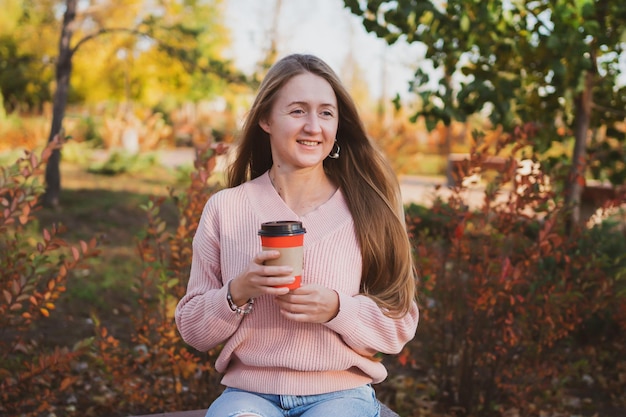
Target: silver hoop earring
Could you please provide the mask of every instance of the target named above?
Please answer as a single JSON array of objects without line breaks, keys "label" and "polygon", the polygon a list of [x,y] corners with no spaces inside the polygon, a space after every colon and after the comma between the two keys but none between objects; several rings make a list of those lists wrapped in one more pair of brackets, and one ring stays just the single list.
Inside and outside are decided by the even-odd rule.
[{"label": "silver hoop earring", "polygon": [[339,154],[341,149],[339,145],[338,144],[337,140],[335,140],[333,148],[328,156],[329,158],[333,159],[337,159],[339,158]]}]

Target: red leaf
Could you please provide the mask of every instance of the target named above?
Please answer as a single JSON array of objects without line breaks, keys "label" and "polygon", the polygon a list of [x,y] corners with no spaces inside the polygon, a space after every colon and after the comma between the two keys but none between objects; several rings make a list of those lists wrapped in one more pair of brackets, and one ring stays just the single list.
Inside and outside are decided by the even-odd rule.
[{"label": "red leaf", "polygon": [[49,158],[53,150],[51,146],[47,146],[42,152],[41,157],[42,161],[47,161]]},{"label": "red leaf", "polygon": [[459,223],[455,229],[454,233],[454,237],[457,239],[459,239],[463,236],[464,230],[464,225],[461,223]]},{"label": "red leaf", "polygon": [[507,256],[504,261],[504,265],[502,266],[502,270],[501,274],[500,279],[503,280],[510,274],[511,267],[511,263],[509,258]]},{"label": "red leaf", "polygon": [[406,355],[402,355],[398,357],[399,364],[400,363],[402,366],[406,366],[408,361]]},{"label": "red leaf", "polygon": [[66,390],[74,381],[74,378],[69,377],[65,377],[67,378],[64,378],[60,385],[59,390],[62,391]]},{"label": "red leaf", "polygon": [[[19,217],[19,220],[20,224],[25,225],[28,221],[29,218],[28,213],[30,210],[30,208],[27,210],[24,210],[22,213]],[[25,208],[27,207],[29,206],[25,206]]]},{"label": "red leaf", "polygon": [[38,164],[37,157],[34,152],[30,156],[30,164],[32,168],[35,168]]}]

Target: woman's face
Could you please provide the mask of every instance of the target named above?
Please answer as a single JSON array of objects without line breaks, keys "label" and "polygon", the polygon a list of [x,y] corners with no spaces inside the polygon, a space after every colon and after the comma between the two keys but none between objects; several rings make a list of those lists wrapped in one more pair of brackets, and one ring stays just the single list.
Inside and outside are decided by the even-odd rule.
[{"label": "woman's face", "polygon": [[331,86],[325,79],[310,73],[304,73],[294,77],[285,84],[280,91],[267,119],[261,120],[259,124],[263,130],[269,134],[272,154],[274,164],[282,169],[293,170],[308,168],[321,168],[323,161],[331,151],[333,147],[338,127],[338,109],[336,96]]}]

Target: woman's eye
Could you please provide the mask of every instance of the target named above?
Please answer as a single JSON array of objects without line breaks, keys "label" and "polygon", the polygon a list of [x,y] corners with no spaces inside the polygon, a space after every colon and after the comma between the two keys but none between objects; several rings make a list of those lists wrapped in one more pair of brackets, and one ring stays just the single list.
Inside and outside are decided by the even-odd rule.
[{"label": "woman's eye", "polygon": [[305,113],[304,110],[300,109],[293,109],[291,113],[293,114],[300,115]]},{"label": "woman's eye", "polygon": [[321,112],[321,115],[326,118],[330,118],[334,116],[333,112],[326,110]]}]

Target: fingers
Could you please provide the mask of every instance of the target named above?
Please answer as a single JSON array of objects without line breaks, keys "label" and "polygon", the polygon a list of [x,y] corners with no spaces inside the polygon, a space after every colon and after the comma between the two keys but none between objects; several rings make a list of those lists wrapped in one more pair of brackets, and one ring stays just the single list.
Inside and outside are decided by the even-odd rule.
[{"label": "fingers", "polygon": [[[277,286],[284,286],[293,283],[296,279],[291,275],[293,272],[292,266],[265,265],[266,261],[280,257],[280,252],[276,251],[261,251],[255,258],[255,262],[258,267],[256,273],[258,276],[258,285],[266,287],[270,287],[273,289]],[[284,292],[282,288],[279,292],[271,291],[268,293],[279,294],[285,294],[289,291]]]},{"label": "fingers", "polygon": [[290,275],[293,271],[293,268],[291,266],[281,265],[265,265],[266,261],[279,258],[281,253],[277,251],[260,251],[253,259],[253,264],[257,266],[254,269],[257,274],[261,276],[268,277],[272,277],[277,276],[281,277]]},{"label": "fingers", "polygon": [[267,251],[262,251],[258,253],[257,254],[253,259],[254,262],[260,265],[262,265],[265,261],[273,259],[276,259],[280,257],[280,252],[275,250],[271,250]]},{"label": "fingers", "polygon": [[309,285],[302,287],[287,294],[275,297],[275,301],[279,307],[283,316],[291,320],[303,322],[324,323],[330,320],[336,316],[339,309],[339,297],[336,292],[327,288],[320,286]]},{"label": "fingers", "polygon": [[288,289],[280,286],[288,285],[294,282],[295,278],[291,275],[293,272],[293,268],[289,266],[283,266],[265,265],[266,261],[280,257],[280,252],[276,251],[261,251],[253,258],[248,267],[241,275],[233,280],[231,284],[231,294],[234,298],[241,299],[247,299],[257,297],[264,294],[274,295],[278,296],[288,293]]}]

